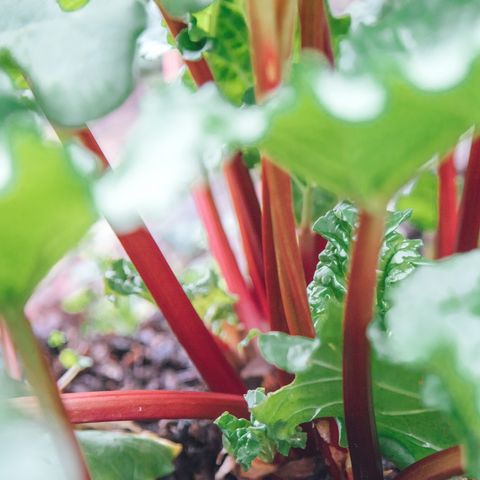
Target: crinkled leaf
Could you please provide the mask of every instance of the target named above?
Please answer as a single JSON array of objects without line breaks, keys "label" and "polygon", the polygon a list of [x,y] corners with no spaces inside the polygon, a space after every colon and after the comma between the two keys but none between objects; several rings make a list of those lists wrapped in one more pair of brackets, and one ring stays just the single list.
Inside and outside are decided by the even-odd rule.
[{"label": "crinkled leaf", "polygon": [[335,72],[327,66],[299,66],[293,75],[291,88],[272,104],[272,125],[262,145],[267,154],[296,173],[339,195],[352,198],[371,211],[383,209],[395,192],[408,182],[420,167],[438,152],[442,153],[454,147],[460,135],[480,121],[480,92],[478,85],[480,78],[480,44],[475,36],[480,18],[480,3],[470,0],[433,0],[429,2],[407,0],[400,2],[386,2],[378,22],[371,25],[359,25],[340,43],[341,53]]},{"label": "crinkled leaf", "polygon": [[[313,319],[321,345],[310,358],[311,366],[307,371],[297,374],[293,383],[272,394],[263,402],[251,410],[257,420],[266,424],[268,429],[276,434],[284,429],[321,417],[343,417],[343,408],[341,378],[342,332],[342,303],[346,288],[345,276],[348,270],[350,241],[356,220],[356,210],[352,205],[343,202],[316,223],[315,229],[330,241],[325,250],[319,257],[320,261],[312,283],[308,290]],[[456,441],[448,425],[437,410],[423,407],[420,398],[420,385],[422,375],[399,366],[392,366],[373,355],[372,359],[374,396],[377,426],[382,454],[402,468],[431,453],[453,445]],[[379,266],[376,315],[380,320],[389,305],[382,293],[426,261],[416,253],[418,242],[405,239],[395,230],[411,211],[391,213],[387,220],[386,235],[381,251],[381,260]]]},{"label": "crinkled leaf", "polygon": [[235,104],[241,105],[244,92],[253,86],[253,77],[250,57],[248,28],[246,23],[244,7],[244,2],[240,0],[217,0],[213,5],[196,16],[202,27],[207,31],[209,36],[216,38],[216,45],[214,50],[205,54],[216,81],[226,97]]},{"label": "crinkled leaf", "polygon": [[465,446],[465,457],[467,461],[467,476],[472,477],[480,476],[480,463],[478,455],[480,439],[480,363],[478,354],[480,333],[480,252],[476,250],[420,269],[403,282],[399,287],[391,292],[390,299],[393,305],[386,316],[387,335],[377,329],[372,329],[371,336],[377,349],[392,362],[403,364],[427,373],[422,393],[424,402],[429,408],[438,408],[448,413],[459,439]]},{"label": "crinkled leaf", "polygon": [[44,142],[32,120],[24,117],[13,119],[3,126],[0,141],[1,158],[0,163],[2,173],[7,173],[5,180],[11,180],[5,183],[0,182],[0,218],[2,226],[0,233],[0,265],[0,305],[4,308],[21,309],[37,284],[48,271],[84,234],[95,219],[87,182],[72,165],[70,159],[63,148],[57,144]]},{"label": "crinkled leaf", "polygon": [[226,102],[213,84],[207,83],[193,95],[182,85],[172,85],[164,89],[158,89],[147,94],[143,103],[140,117],[127,142],[122,163],[115,172],[107,172],[97,186],[97,199],[109,221],[117,230],[126,231],[133,229],[140,221],[139,211],[151,218],[158,218],[170,211],[176,200],[187,191],[190,184],[203,170],[202,161],[209,167],[219,166],[221,159],[221,150],[225,144],[247,144],[255,139],[265,126],[265,119],[256,106],[238,109]]},{"label": "crinkled leaf", "polygon": [[164,7],[168,14],[172,16],[181,18],[190,13],[196,13],[210,5],[214,0],[159,0],[159,3]]},{"label": "crinkled leaf", "polygon": [[[58,123],[69,126],[83,125],[87,121],[101,117],[120,105],[133,90],[133,64],[137,38],[145,27],[144,3],[140,0],[91,0],[80,9],[72,12],[62,11],[56,0],[3,0],[0,21],[0,50],[15,63],[31,84],[35,97],[48,117]],[[71,7],[79,3],[70,1]]]},{"label": "crinkled leaf", "polygon": [[[290,448],[304,448],[306,441],[306,434],[297,426],[274,433],[265,425],[259,422],[252,416],[250,421],[243,419],[239,419],[225,411],[215,422],[223,432],[223,443],[225,448],[228,453],[234,456],[244,471],[249,469],[253,460],[257,457],[266,462],[272,462],[276,451],[284,455],[288,455]],[[254,407],[266,398],[264,389],[260,389],[249,391],[245,396],[250,409]]]},{"label": "crinkled leaf", "polygon": [[81,431],[76,434],[86,458],[87,464],[93,480],[153,480],[168,475],[176,469],[172,462],[181,451],[181,446],[151,435],[139,435],[94,431]]}]

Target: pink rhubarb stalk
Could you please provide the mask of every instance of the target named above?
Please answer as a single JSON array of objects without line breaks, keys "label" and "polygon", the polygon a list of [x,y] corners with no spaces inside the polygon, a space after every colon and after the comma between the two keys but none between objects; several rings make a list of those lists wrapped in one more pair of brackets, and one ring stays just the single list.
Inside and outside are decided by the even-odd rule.
[{"label": "pink rhubarb stalk", "polygon": [[[81,423],[127,421],[142,421],[164,419],[206,419],[213,420],[226,411],[240,418],[249,418],[250,414],[243,396],[203,392],[163,391],[150,391],[115,391],[62,394],[61,398],[72,423],[76,424]],[[14,398],[11,402],[14,406],[35,414],[38,410],[38,403],[35,397]]]},{"label": "pink rhubarb stalk", "polygon": [[239,268],[234,254],[229,243],[222,224],[213,196],[208,180],[202,179],[193,188],[192,192],[199,212],[208,235],[208,239],[211,250],[220,267],[223,276],[231,293],[238,295],[239,299],[236,305],[237,311],[240,321],[246,325],[248,329],[257,328],[265,332],[265,326],[262,320],[262,315],[258,309],[251,292],[248,288]]},{"label": "pink rhubarb stalk", "polygon": [[241,152],[239,152],[224,163],[224,170],[232,200],[238,221],[243,247],[246,257],[249,273],[254,287],[255,293],[262,307],[264,318],[268,318],[268,308],[266,297],[265,276],[262,243],[261,208],[258,200],[253,182],[248,169],[243,161]]}]

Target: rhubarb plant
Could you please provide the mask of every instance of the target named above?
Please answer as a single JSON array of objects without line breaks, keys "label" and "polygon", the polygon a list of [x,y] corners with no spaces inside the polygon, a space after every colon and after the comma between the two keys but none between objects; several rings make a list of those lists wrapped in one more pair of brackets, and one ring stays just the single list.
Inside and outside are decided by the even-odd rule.
[{"label": "rhubarb plant", "polygon": [[[0,28],[0,218],[0,301],[2,352],[10,376],[21,380],[17,354],[36,399],[16,398],[13,404],[21,410],[19,429],[28,410],[39,411],[61,462],[59,478],[103,478],[117,474],[118,450],[131,454],[135,461],[120,473],[148,480],[171,470],[171,456],[150,443],[143,449],[130,437],[114,438],[97,433],[75,435],[70,422],[180,418],[215,418],[224,432],[224,447],[247,470],[254,458],[276,462],[294,446],[326,455],[333,475],[342,478],[328,450],[312,442],[311,421],[329,417],[332,446],[348,448],[354,480],[379,480],[383,477],[381,455],[395,463],[404,479],[444,479],[465,474],[480,477],[477,347],[478,253],[479,229],[480,146],[475,128],[479,121],[480,7],[474,0],[382,1],[354,0],[343,19],[332,16],[339,4],[313,0],[156,0],[187,68],[183,84],[150,86],[115,171],[86,124],[109,113],[126,99],[133,87],[137,69],[136,42],[147,22],[144,0],[103,1],[99,0],[4,0]],[[140,294],[156,303],[212,392],[106,392],[60,395],[22,310],[38,282],[94,222],[99,210],[110,223],[133,264],[120,260],[107,272],[107,287],[121,295]],[[218,300],[218,288],[207,281],[181,285],[143,221],[161,217],[191,187],[213,254],[230,293],[239,299],[233,307],[240,323],[255,337],[264,358],[277,366],[279,390],[246,392],[245,386],[202,318]],[[400,225],[410,219],[411,211],[386,211],[402,190],[401,204],[418,205],[421,188],[439,204],[435,217],[416,212],[411,221],[421,228],[438,223],[435,258],[456,257],[436,262],[420,256],[421,242],[401,236]],[[234,257],[209,181],[222,167],[225,172],[239,226],[249,274],[245,276]],[[457,205],[457,177],[452,152],[461,136],[473,128],[473,138],[461,200]],[[341,202],[312,225],[315,191]],[[261,174],[262,192],[258,197],[244,158],[253,157]],[[101,459],[92,458],[93,444],[106,446]],[[405,185],[420,177],[412,196],[405,196]],[[292,180],[301,191],[302,207],[298,223],[298,188],[292,192]],[[437,158],[438,181],[427,171]],[[14,438],[15,426],[1,432]],[[221,292],[222,304],[233,300]],[[5,413],[1,420],[16,422]]]}]

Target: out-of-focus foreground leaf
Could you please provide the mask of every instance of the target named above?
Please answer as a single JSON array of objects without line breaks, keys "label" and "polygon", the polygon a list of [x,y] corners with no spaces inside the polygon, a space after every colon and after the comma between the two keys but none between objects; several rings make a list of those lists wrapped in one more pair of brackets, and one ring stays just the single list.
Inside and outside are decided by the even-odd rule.
[{"label": "out-of-focus foreground leaf", "polygon": [[480,3],[471,0],[418,2],[414,0],[400,2],[386,2],[378,21],[370,25],[358,25],[340,44],[341,53],[335,72],[325,65],[312,64],[299,66],[294,73],[291,86],[272,105],[272,125],[262,145],[268,155],[294,172],[341,196],[349,196],[371,211],[381,211],[395,192],[411,179],[417,170],[438,152],[444,153],[454,147],[460,135],[480,120],[480,91],[478,87],[480,78],[479,43],[475,33],[480,19]]},{"label": "out-of-focus foreground leaf", "polygon": [[190,13],[196,13],[210,5],[214,0],[155,0],[163,6],[168,14],[174,17],[181,18]]},{"label": "out-of-focus foreground leaf", "polygon": [[81,431],[76,434],[86,458],[88,467],[93,480],[155,480],[170,474],[176,469],[172,462],[181,451],[181,446],[152,435],[147,436],[95,431]]},{"label": "out-of-focus foreground leaf", "polygon": [[480,332],[480,252],[476,250],[420,269],[390,294],[393,305],[385,317],[387,332],[371,328],[371,336],[378,351],[391,361],[426,372],[421,397],[428,408],[444,410],[449,415],[460,442],[465,445],[465,458],[467,462],[467,476],[475,478],[480,476],[480,463],[478,453],[480,442],[480,362],[478,355]]},{"label": "out-of-focus foreground leaf", "polygon": [[179,196],[188,191],[190,185],[204,170],[204,165],[208,168],[219,166],[221,159],[221,149],[227,144],[247,144],[258,138],[258,134],[265,128],[265,118],[257,107],[238,109],[226,102],[213,84],[206,84],[192,95],[186,88],[179,85],[172,85],[166,89],[152,91],[146,96],[142,106],[140,118],[128,139],[122,162],[115,172],[107,172],[97,185],[97,200],[107,218],[117,230],[129,231],[140,222],[139,212],[152,218],[160,218],[168,212]]},{"label": "out-of-focus foreground leaf", "polygon": [[3,175],[0,185],[0,222],[2,226],[0,230],[0,303],[1,309],[10,309],[19,312],[37,284],[54,264],[80,239],[95,220],[95,216],[86,179],[74,167],[72,160],[63,147],[56,143],[43,140],[33,120],[25,115],[10,118],[2,126],[0,136],[0,170]]},{"label": "out-of-focus foreground leaf", "polygon": [[132,91],[134,83],[132,66],[136,48],[136,40],[147,24],[143,0],[90,0],[83,8],[73,11],[63,11],[56,0],[3,0],[0,21],[0,48],[3,62],[12,63],[24,74],[32,87],[33,93],[45,113],[51,120],[67,126],[79,126],[90,120],[102,117],[121,104]]},{"label": "out-of-focus foreground leaf", "polygon": [[[342,302],[346,289],[345,275],[348,269],[350,242],[357,215],[354,207],[346,203],[342,203],[317,222],[316,230],[330,241],[321,256],[314,279],[308,290],[313,319],[321,345],[309,359],[311,367],[297,374],[293,383],[272,394],[251,410],[256,420],[264,424],[270,435],[277,435],[284,430],[319,417],[343,417],[341,374],[342,330]],[[383,456],[402,468],[425,456],[455,444],[456,440],[452,434],[449,426],[438,411],[422,406],[419,392],[422,375],[402,367],[390,365],[373,356],[373,385],[377,427]],[[418,241],[405,240],[396,230],[399,224],[409,216],[411,211],[392,213],[387,222],[386,236],[382,248],[378,279],[376,316],[380,324],[389,304],[384,295],[393,285],[407,276],[418,266],[427,262],[417,253]],[[269,360],[280,365],[284,363],[283,357],[276,360],[270,353]],[[266,335],[264,341],[275,344],[275,338]],[[269,345],[270,351],[275,353],[274,345]]]}]

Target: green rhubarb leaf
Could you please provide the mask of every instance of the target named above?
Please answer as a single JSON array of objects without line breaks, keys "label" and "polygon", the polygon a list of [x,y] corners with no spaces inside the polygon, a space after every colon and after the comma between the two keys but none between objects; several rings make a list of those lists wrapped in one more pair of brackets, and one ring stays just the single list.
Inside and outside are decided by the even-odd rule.
[{"label": "green rhubarb leaf", "polygon": [[217,83],[228,100],[237,105],[241,105],[244,92],[253,87],[253,77],[250,56],[248,28],[246,22],[244,7],[244,2],[240,0],[217,0],[213,5],[196,16],[200,25],[207,31],[209,36],[216,39],[215,49],[205,55]]},{"label": "green rhubarb leaf", "polygon": [[245,346],[253,337],[258,337],[258,346],[264,359],[281,369],[292,373],[296,373],[305,371],[309,369],[311,365],[311,356],[320,347],[320,342],[318,338],[313,339],[300,336],[292,336],[279,332],[271,332],[264,334],[253,328],[239,346]]},{"label": "green rhubarb leaf", "polygon": [[289,168],[294,172],[339,195],[352,198],[371,211],[382,211],[392,196],[415,175],[418,169],[435,155],[452,149],[461,135],[480,120],[480,91],[478,87],[480,79],[480,45],[475,36],[476,26],[480,20],[480,4],[474,0],[418,2],[414,0],[385,3],[378,20],[370,25],[360,24],[347,35],[340,45],[341,54],[335,72],[323,63],[299,65],[294,72],[291,86],[271,104],[271,128],[260,144],[269,157]]},{"label": "green rhubarb leaf", "polygon": [[[334,207],[338,202],[338,198],[330,192],[315,186],[309,186],[313,189],[311,203],[311,216],[310,221],[315,222],[319,217],[323,216]],[[296,176],[292,176],[292,189],[293,207],[296,223],[300,224],[302,216],[305,190],[307,189],[307,185],[304,180]]]},{"label": "green rhubarb leaf", "polygon": [[4,176],[0,182],[0,218],[2,227],[0,231],[0,265],[0,305],[5,309],[21,310],[37,284],[54,264],[82,237],[95,219],[87,182],[74,167],[67,153],[59,144],[43,141],[33,120],[23,116],[12,119],[3,125],[0,137],[0,170]]},{"label": "green rhubarb leaf", "polygon": [[194,13],[198,12],[202,10],[211,4],[215,0],[157,0],[165,9],[168,14],[174,17],[182,18],[186,15],[190,13]]},{"label": "green rhubarb leaf", "polygon": [[[68,126],[79,126],[90,120],[102,117],[121,104],[131,92],[134,85],[133,64],[137,38],[145,27],[146,19],[143,1],[139,0],[118,0],[114,2],[106,2],[102,0],[91,0],[77,11],[62,11],[57,0],[3,0],[2,5],[3,13],[0,18],[0,49],[4,61],[14,63],[27,79],[37,100],[45,113],[52,121]],[[64,1],[60,5],[69,4],[71,8],[81,6],[78,1]]]},{"label": "green rhubarb leaf", "polygon": [[[321,345],[310,357],[311,368],[297,374],[293,383],[270,395],[261,403],[251,410],[257,421],[264,423],[273,434],[319,417],[343,417],[341,376],[342,348],[342,303],[346,290],[346,274],[348,270],[350,244],[356,220],[356,209],[351,205],[344,201],[315,224],[315,229],[330,241],[320,256],[314,280],[307,288],[314,322]],[[451,432],[449,425],[436,408],[427,408],[421,403],[420,390],[422,375],[403,367],[390,365],[373,355],[372,361],[374,397],[378,434],[383,455],[402,469],[419,459],[455,444],[456,439]],[[376,316],[381,321],[390,304],[383,292],[389,292],[396,283],[404,279],[418,266],[427,263],[417,252],[419,242],[404,239],[396,230],[401,222],[410,216],[411,211],[391,213],[387,220],[386,235],[381,251],[378,278]]]},{"label": "green rhubarb leaf", "polygon": [[[287,456],[290,448],[304,448],[306,443],[306,435],[300,427],[294,426],[293,428],[280,430],[276,432],[271,431],[266,425],[259,422],[252,415],[251,420],[239,419],[225,411],[214,423],[222,430],[224,447],[227,452],[234,456],[244,471],[249,469],[253,460],[257,457],[266,462],[272,462],[276,451]],[[253,391],[249,391],[245,396],[249,408],[253,408],[266,398],[264,389],[260,388]]]},{"label": "green rhubarb leaf", "polygon": [[152,435],[139,435],[94,431],[81,431],[76,434],[86,458],[87,464],[93,480],[153,480],[171,474],[175,469],[173,461],[181,451],[181,446]]},{"label": "green rhubarb leaf", "polygon": [[480,332],[480,252],[476,250],[419,269],[388,295],[393,305],[385,317],[387,334],[376,328],[371,328],[371,337],[378,352],[390,361],[426,372],[422,395],[424,403],[429,409],[439,409],[445,411],[451,420],[456,434],[463,445],[467,465],[467,476],[475,478],[480,477],[480,463],[478,454],[480,443],[480,361],[478,356]]}]

